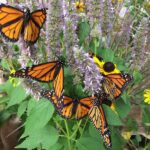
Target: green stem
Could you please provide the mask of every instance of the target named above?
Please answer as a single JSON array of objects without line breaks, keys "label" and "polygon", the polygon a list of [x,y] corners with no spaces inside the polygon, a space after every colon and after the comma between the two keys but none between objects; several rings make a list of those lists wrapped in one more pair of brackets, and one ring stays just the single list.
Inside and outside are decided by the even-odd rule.
[{"label": "green stem", "polygon": [[59,123],[54,119],[53,119],[56,124],[63,133],[65,137],[66,134],[67,136],[67,134]]},{"label": "green stem", "polygon": [[82,122],[82,120],[80,120],[78,124],[78,126],[71,136],[71,140],[73,138],[76,133],[79,129],[80,126]]},{"label": "green stem", "polygon": [[83,134],[86,126],[89,118],[87,116],[86,120],[85,124],[84,124],[82,132],[80,137],[82,137]]},{"label": "green stem", "polygon": [[66,129],[67,135],[68,146],[69,150],[71,150],[70,135],[68,125],[66,120],[64,120],[65,125]]}]

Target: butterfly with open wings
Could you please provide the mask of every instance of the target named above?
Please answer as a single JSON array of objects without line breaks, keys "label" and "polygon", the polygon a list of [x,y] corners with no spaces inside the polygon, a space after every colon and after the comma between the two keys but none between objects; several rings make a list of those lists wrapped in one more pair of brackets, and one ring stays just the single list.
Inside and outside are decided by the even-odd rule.
[{"label": "butterfly with open wings", "polygon": [[0,31],[3,36],[10,41],[14,42],[18,41],[21,34],[23,35],[23,39],[28,43],[30,43],[34,44],[37,40],[39,38],[40,30],[42,27],[46,19],[46,9],[44,9],[33,11],[31,14],[29,8],[25,7],[24,6],[23,10],[8,5],[2,4],[0,4]]}]

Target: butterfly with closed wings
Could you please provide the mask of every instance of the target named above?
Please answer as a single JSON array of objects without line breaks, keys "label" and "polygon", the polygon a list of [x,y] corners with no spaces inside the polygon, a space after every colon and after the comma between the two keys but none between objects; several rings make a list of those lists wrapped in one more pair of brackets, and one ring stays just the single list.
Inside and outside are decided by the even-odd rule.
[{"label": "butterfly with closed wings", "polygon": [[14,42],[18,41],[21,34],[23,35],[23,39],[28,43],[30,43],[34,44],[37,40],[39,38],[40,30],[42,27],[46,19],[46,9],[44,9],[33,11],[31,14],[29,8],[25,7],[24,6],[23,10],[8,5],[2,4],[0,4],[0,31],[3,36],[10,41]]},{"label": "butterfly with closed wings", "polygon": [[102,83],[103,87],[103,88],[105,92],[109,96],[111,100],[114,100],[120,97],[120,96],[123,92],[124,90],[127,86],[132,80],[133,79],[132,76],[126,73],[124,73],[120,72],[119,68],[118,70],[115,64],[111,62],[104,62],[102,58],[99,56],[97,56],[93,54],[90,56],[92,57],[94,61],[100,69],[100,73],[102,74],[104,78]]},{"label": "butterfly with closed wings", "polygon": [[104,142],[104,146],[107,148],[111,148],[112,147],[111,138],[110,132],[108,128],[106,117],[102,106],[102,103],[105,103],[107,100],[105,96],[104,98],[101,94],[101,96],[97,96],[99,97],[95,99],[93,105],[89,111],[88,114],[89,117],[95,127],[100,133],[102,137]]}]

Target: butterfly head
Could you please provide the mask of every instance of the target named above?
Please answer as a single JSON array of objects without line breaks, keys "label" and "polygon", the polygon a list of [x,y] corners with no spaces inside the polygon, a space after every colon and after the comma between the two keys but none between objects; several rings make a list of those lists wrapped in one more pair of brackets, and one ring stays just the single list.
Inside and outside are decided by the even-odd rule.
[{"label": "butterfly head", "polygon": [[62,65],[67,67],[68,65],[67,61],[66,63],[66,58],[63,56],[57,56],[59,63],[63,64]]}]

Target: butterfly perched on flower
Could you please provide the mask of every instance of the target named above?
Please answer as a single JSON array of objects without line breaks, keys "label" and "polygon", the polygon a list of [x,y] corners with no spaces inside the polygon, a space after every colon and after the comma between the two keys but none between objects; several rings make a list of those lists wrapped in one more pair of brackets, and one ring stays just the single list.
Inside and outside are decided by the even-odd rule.
[{"label": "butterfly perched on flower", "polygon": [[23,35],[23,39],[28,43],[30,43],[34,44],[37,40],[39,38],[40,30],[42,27],[46,19],[46,9],[37,10],[32,12],[32,14],[29,9],[30,8],[24,7],[23,10],[8,5],[2,4],[0,4],[0,31],[3,36],[7,39],[13,42],[14,42],[18,41],[21,34]]},{"label": "butterfly perched on flower", "polygon": [[60,98],[63,91],[64,85],[64,68],[63,66],[65,65],[63,60],[57,60],[59,61],[54,61],[40,64],[36,65],[31,66],[33,67],[27,67],[19,70],[9,75],[13,77],[26,78],[36,80],[36,81],[48,83],[48,82],[53,81],[53,87],[55,91],[56,96],[59,98]]},{"label": "butterfly perched on flower", "polygon": [[93,54],[91,56],[93,59],[95,63],[96,63],[100,70],[100,72],[104,77],[102,85],[103,85],[103,88],[105,92],[109,96],[111,100],[117,99],[122,93],[127,86],[132,80],[133,79],[132,76],[126,73],[122,73],[118,68],[117,70],[116,64],[115,64],[111,62],[104,62],[102,58]]},{"label": "butterfly perched on flower", "polygon": [[83,118],[88,115],[88,113],[90,109],[93,105],[93,104],[95,97],[93,96],[86,97],[78,100],[79,99],[72,98],[68,96],[66,96],[62,94],[61,98],[59,100],[57,97],[55,93],[55,91],[46,90],[42,90],[41,92],[41,96],[45,97],[46,98],[51,101],[54,105],[54,106],[59,114],[64,118],[68,119],[73,117],[74,115],[77,120],[78,120]]}]

